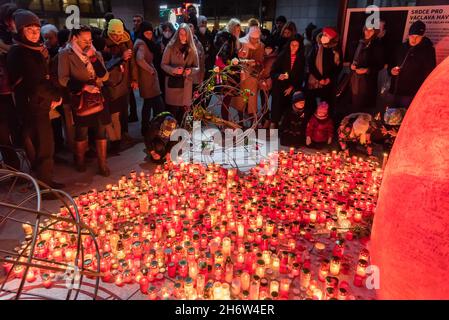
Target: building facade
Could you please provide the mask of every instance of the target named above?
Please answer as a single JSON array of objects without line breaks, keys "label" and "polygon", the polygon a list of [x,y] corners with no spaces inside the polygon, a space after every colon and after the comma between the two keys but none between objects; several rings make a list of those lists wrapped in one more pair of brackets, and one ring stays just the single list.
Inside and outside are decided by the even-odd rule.
[{"label": "building facade", "polygon": [[372,5],[376,5],[380,7],[416,6],[423,6],[449,4],[449,0],[348,0],[350,1],[338,0],[276,0],[276,16],[283,15],[289,20],[294,21],[297,25],[299,31],[304,32],[306,26],[311,22],[318,26],[338,26],[339,16],[342,7],[346,4],[348,8],[363,8]]}]

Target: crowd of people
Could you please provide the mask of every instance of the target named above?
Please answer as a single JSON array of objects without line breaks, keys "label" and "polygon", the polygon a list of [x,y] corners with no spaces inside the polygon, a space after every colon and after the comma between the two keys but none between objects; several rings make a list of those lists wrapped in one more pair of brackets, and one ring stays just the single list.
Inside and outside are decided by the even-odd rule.
[{"label": "crowd of people", "polygon": [[[232,18],[224,29],[208,30],[206,17],[197,15],[195,6],[188,7],[184,22],[176,29],[170,22],[154,27],[140,15],[133,16],[133,31],[128,31],[122,20],[110,13],[105,16],[106,26],[104,30],[86,25],[74,30],[60,29],[42,21],[31,11],[16,8],[14,4],[4,4],[0,9],[0,145],[23,147],[37,177],[52,188],[65,187],[52,179],[53,165],[59,151],[66,149],[72,150],[76,171],[86,171],[86,157],[97,157],[99,175],[109,176],[107,157],[116,155],[137,141],[128,134],[128,123],[141,120],[141,130],[151,159],[158,160],[165,158],[167,139],[156,138],[162,131],[164,136],[179,124],[192,103],[195,92],[204,80],[210,77],[217,67],[221,70],[236,59],[249,65],[244,72],[236,73],[235,80],[242,89],[248,89],[253,94],[246,100],[222,92],[221,118],[229,120],[231,108],[236,109],[240,118],[256,114],[261,100],[269,98],[270,111],[260,126],[280,129],[281,144],[291,146],[309,146],[320,148],[338,141],[341,149],[346,150],[353,144],[363,145],[368,155],[372,154],[372,142],[377,140],[391,146],[405,112],[419,88],[436,64],[433,44],[425,35],[426,24],[418,20],[410,28],[408,40],[394,48],[384,41],[385,23],[378,29],[364,27],[348,72],[344,72],[339,33],[332,27],[319,28],[311,23],[302,34],[293,22],[280,15],[276,20],[272,31],[264,29],[256,19],[250,19],[245,30],[238,19]],[[391,82],[389,90],[393,101],[381,111],[378,107],[379,75],[386,72]],[[138,116],[135,93],[143,99],[142,113]],[[342,103],[338,99],[345,93],[351,99]]]}]

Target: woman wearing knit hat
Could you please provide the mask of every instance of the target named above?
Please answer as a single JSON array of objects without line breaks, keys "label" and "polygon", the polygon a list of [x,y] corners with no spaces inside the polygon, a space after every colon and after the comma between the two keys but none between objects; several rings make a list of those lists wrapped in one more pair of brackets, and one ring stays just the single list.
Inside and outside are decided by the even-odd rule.
[{"label": "woman wearing knit hat", "polygon": [[128,108],[130,89],[137,89],[138,85],[137,69],[133,52],[133,45],[129,33],[126,32],[122,21],[118,19],[110,19],[107,31],[106,46],[103,55],[110,75],[109,79],[106,83],[107,98],[110,103],[110,111],[112,118],[112,123],[108,128],[108,135],[111,142],[111,152],[117,154],[120,150],[121,146],[122,136],[130,143],[132,139],[127,134],[128,130],[127,126],[128,122]]},{"label": "woman wearing knit hat", "polygon": [[394,55],[392,66],[390,71],[393,77],[391,83],[390,92],[392,96],[392,103],[395,107],[408,108],[417,92],[426,78],[436,66],[436,54],[435,49],[431,40],[424,36],[426,28],[426,26],[422,21],[418,20],[411,25],[407,41],[403,43]]},{"label": "woman wearing knit hat", "polygon": [[338,44],[339,42],[339,35],[332,27],[325,27],[320,34],[317,35],[316,39],[316,43],[309,58],[308,64],[309,68],[309,75],[307,83],[306,99],[307,99],[306,113],[308,117],[314,112],[317,106],[316,102],[318,97],[321,101],[326,101],[330,104],[331,110],[334,106],[334,100],[337,80],[342,68],[342,54]]},{"label": "woman wearing knit hat", "polygon": [[37,173],[37,178],[55,189],[62,188],[63,184],[55,183],[52,178],[54,146],[53,135],[49,114],[50,110],[60,105],[62,101],[60,93],[52,84],[50,80],[49,59],[49,54],[40,39],[40,19],[31,11],[19,9],[15,12],[14,17],[17,33],[14,37],[15,44],[9,51],[7,58],[7,65],[11,83],[13,84],[17,107],[21,112],[23,127],[24,144],[28,155]]}]

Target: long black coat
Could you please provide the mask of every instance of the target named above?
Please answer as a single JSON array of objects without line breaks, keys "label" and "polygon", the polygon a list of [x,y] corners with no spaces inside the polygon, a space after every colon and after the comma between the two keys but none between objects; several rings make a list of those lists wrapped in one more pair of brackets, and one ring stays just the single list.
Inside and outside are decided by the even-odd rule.
[{"label": "long black coat", "polygon": [[[316,65],[316,59],[319,49],[316,44],[313,48],[308,61],[309,68],[309,72],[318,80],[331,79],[331,82],[335,83],[342,68],[342,52],[337,46],[333,47],[323,47],[323,71],[324,72],[320,73]],[[335,60],[337,54],[339,58],[337,64]]]},{"label": "long black coat", "polygon": [[368,73],[361,75],[354,73],[351,79],[352,103],[352,110],[349,112],[366,112],[370,113],[375,108],[376,104],[378,76],[379,72],[384,66],[384,48],[382,43],[379,39],[375,39],[367,43],[358,42],[361,47],[360,53],[354,59],[354,64],[359,68],[364,68],[368,69]]},{"label": "long black coat", "polygon": [[57,101],[60,97],[60,93],[58,89],[51,84],[50,76],[49,60],[45,58],[41,52],[19,45],[13,45],[7,55],[7,67],[11,83],[14,85],[14,89],[17,107],[24,117],[24,119],[32,119],[36,116],[48,116],[52,101]]},{"label": "long black coat", "polygon": [[404,43],[398,48],[394,57],[394,61],[390,67],[402,66],[400,74],[392,77],[390,92],[401,96],[414,96],[417,92],[424,81],[436,66],[436,56],[435,49],[431,40],[425,37],[420,44],[414,47],[410,46],[408,41]]},{"label": "long black coat", "polygon": [[[304,85],[303,85],[305,74],[305,58],[303,48],[299,49],[294,65],[291,67],[291,58],[289,45],[287,49],[280,53],[273,64],[271,71],[271,78],[273,79],[272,96],[272,120],[275,122],[279,121],[283,113],[290,107],[291,101],[291,95],[296,91],[304,91]],[[287,72],[290,78],[282,81],[278,79],[280,75]],[[289,96],[284,96],[284,91],[291,86],[293,86],[293,90]]]}]

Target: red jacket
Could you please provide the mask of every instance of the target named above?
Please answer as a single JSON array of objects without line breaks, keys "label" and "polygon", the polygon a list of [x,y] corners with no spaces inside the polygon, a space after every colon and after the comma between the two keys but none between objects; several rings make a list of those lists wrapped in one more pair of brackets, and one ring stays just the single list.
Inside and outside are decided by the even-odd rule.
[{"label": "red jacket", "polygon": [[334,125],[332,119],[328,118],[322,120],[318,119],[314,114],[308,123],[306,131],[306,136],[311,138],[312,142],[322,143],[327,142],[329,138],[333,137]]}]

